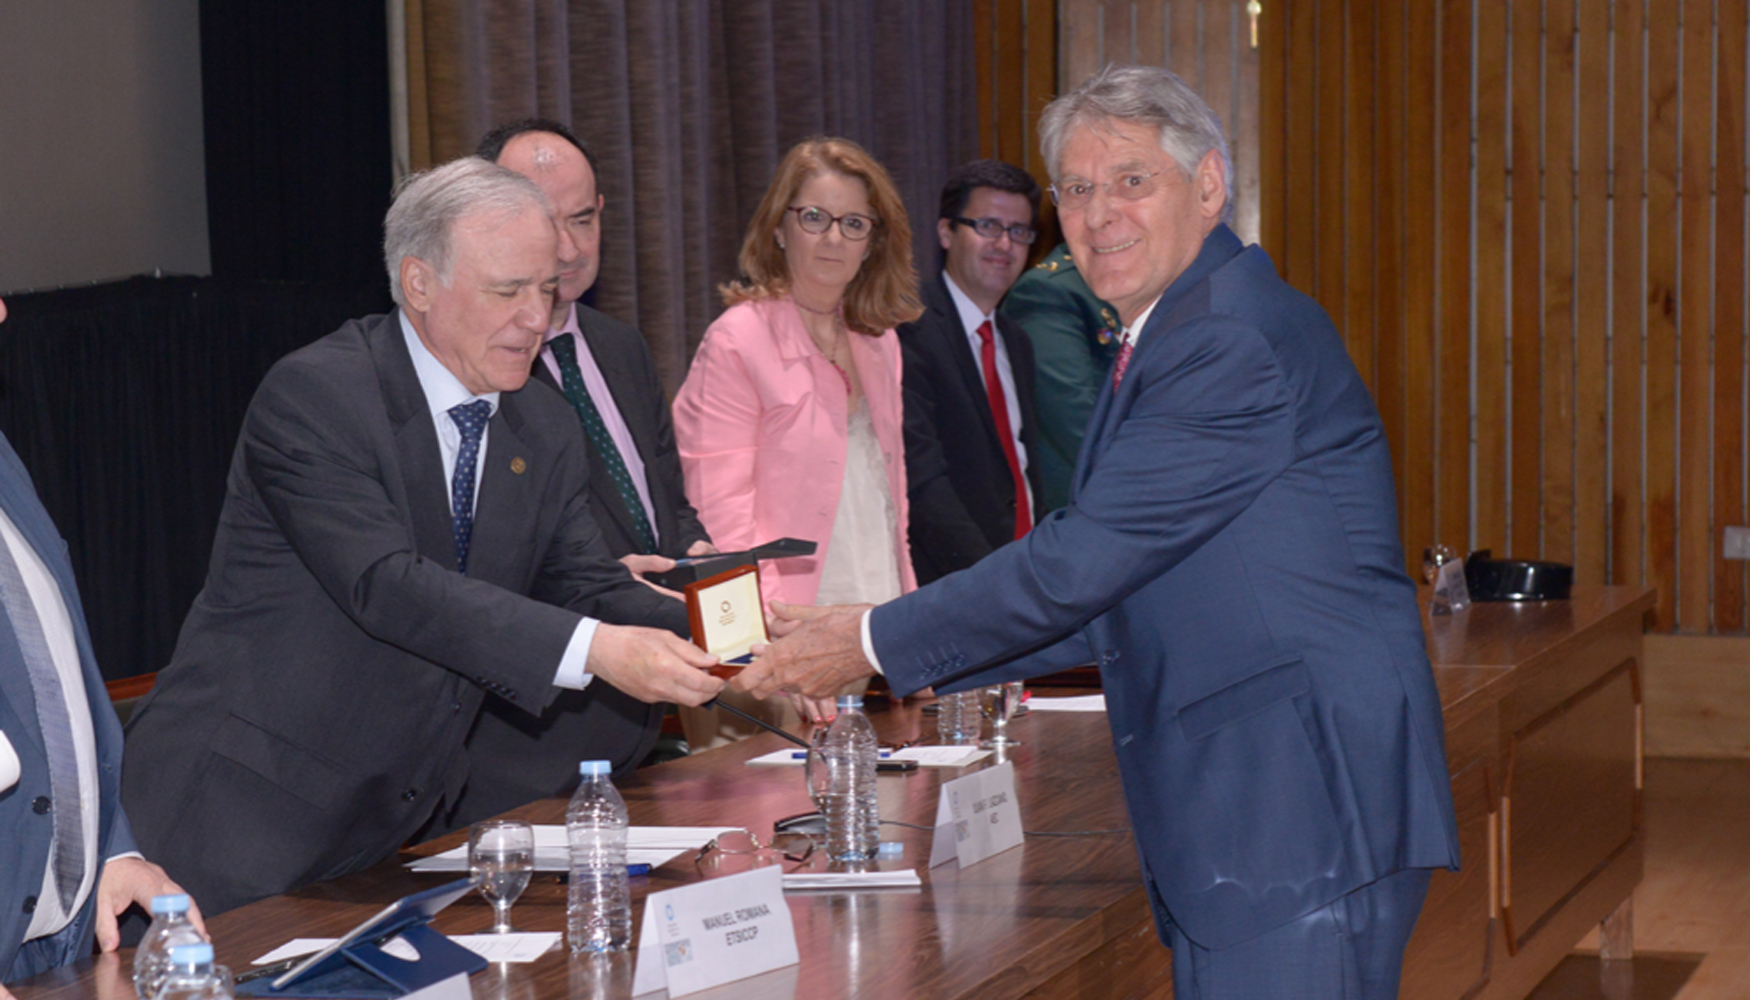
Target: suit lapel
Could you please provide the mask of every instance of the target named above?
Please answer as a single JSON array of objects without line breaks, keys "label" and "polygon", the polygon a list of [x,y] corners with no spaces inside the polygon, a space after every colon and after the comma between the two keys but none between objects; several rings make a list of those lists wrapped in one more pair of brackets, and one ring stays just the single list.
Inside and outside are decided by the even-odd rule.
[{"label": "suit lapel", "polygon": [[369,340],[395,442],[395,448],[413,526],[415,546],[419,555],[453,571],[457,566],[448,494],[449,488],[429,406],[407,350],[396,311],[370,331]]},{"label": "suit lapel", "polygon": [[962,388],[973,412],[978,416],[987,436],[988,445],[1000,452],[1002,448],[988,400],[988,392],[983,380],[980,361],[974,357],[970,342],[944,276],[940,272],[929,290],[928,304],[937,321],[933,324],[939,347],[947,352],[962,383]]},{"label": "suit lapel", "polygon": [[[1138,336],[1127,373],[1139,373],[1145,354],[1157,348],[1162,339],[1170,335],[1169,320],[1190,291],[1198,287],[1243,250],[1244,246],[1225,224],[1218,224],[1206,237],[1197,257],[1164,291],[1149,314],[1147,322]],[[1092,462],[1104,448],[1122,414],[1109,372],[1105,378],[1089,424],[1089,432],[1077,460],[1076,471],[1072,478],[1072,499],[1091,473]],[[1137,385],[1128,377],[1118,391],[1134,394]]]},{"label": "suit lapel", "polygon": [[[61,555],[62,540],[35,495],[18,459],[6,444],[5,469],[0,470],[0,505],[19,533],[49,571],[61,593],[70,618],[74,623],[78,649],[87,688],[97,676],[88,639],[78,625],[81,614],[70,566]],[[35,696],[9,616],[0,608],[0,641],[11,655],[17,656],[18,669],[0,669],[0,690],[18,717],[22,728],[9,736],[27,741],[39,754],[45,753],[41,730],[36,724]],[[87,691],[88,701],[94,693]]]}]

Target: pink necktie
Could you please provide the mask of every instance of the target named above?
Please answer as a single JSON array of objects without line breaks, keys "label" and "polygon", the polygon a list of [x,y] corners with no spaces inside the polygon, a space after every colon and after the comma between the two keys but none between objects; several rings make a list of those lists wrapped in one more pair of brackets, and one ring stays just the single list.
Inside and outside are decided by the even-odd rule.
[{"label": "pink necktie", "polygon": [[1113,374],[1113,381],[1114,391],[1118,388],[1124,375],[1133,352],[1133,342],[1127,338],[1122,345],[1116,359]]}]

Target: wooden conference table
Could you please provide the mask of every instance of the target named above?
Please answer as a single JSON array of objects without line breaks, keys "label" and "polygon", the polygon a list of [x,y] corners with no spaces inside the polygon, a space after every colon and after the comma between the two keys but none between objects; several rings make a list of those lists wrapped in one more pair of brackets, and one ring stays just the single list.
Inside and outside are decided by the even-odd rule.
[{"label": "wooden conference table", "polygon": [[[1462,616],[1431,621],[1428,641],[1443,699],[1466,869],[1438,874],[1406,960],[1405,998],[1523,997],[1590,927],[1622,905],[1640,874],[1638,679],[1641,622],[1652,592],[1628,588],[1577,588],[1573,601],[1533,605],[1480,605]],[[1096,833],[1080,836],[1028,836],[1024,845],[962,871],[953,863],[925,872],[923,889],[790,894],[801,965],[701,993],[698,997],[1093,998],[1171,997],[1170,954],[1156,939],[1128,833]],[[1032,712],[1013,723],[1018,801],[1028,831],[1108,831],[1128,828],[1104,715]],[[623,789],[635,825],[733,825],[768,834],[774,819],[809,809],[799,769],[747,767],[744,760],[787,745],[769,735],[639,772]],[[209,921],[219,961],[236,970],[293,937],[335,936],[395,898],[454,876],[406,872],[400,858],[358,874],[250,905]],[[631,954],[604,961],[560,950],[525,965],[495,965],[470,980],[477,1000],[630,996]],[[130,954],[98,957],[11,987],[21,1000],[128,1000]],[[923,825],[933,821],[939,785],[961,771],[928,769],[880,778],[881,816]],[[512,911],[517,929],[563,931],[565,891],[552,875],[539,875]],[[884,741],[898,742],[933,735],[933,719],[913,700],[873,712]],[[634,882],[635,919],[645,893],[743,869],[736,862],[701,873],[687,855]],[[485,901],[469,895],[438,917],[437,928],[450,933],[483,932],[492,920]],[[929,833],[886,824],[882,838],[905,844],[904,864],[925,868]],[[561,823],[565,803],[550,799],[512,814],[533,823]],[[454,835],[418,849],[427,854],[463,842]]]}]

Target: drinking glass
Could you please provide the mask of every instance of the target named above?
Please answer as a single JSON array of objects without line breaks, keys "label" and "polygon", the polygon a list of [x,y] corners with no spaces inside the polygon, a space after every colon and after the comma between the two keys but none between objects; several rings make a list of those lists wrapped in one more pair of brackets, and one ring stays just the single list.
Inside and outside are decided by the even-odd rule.
[{"label": "drinking glass", "polygon": [[1002,749],[1021,745],[1019,741],[1007,736],[1006,728],[1021,702],[1023,682],[1013,681],[984,688],[979,691],[980,710],[992,723],[993,734],[991,738],[981,743],[981,747],[988,749]]},{"label": "drinking glass", "polygon": [[512,933],[509,917],[510,907],[528,886],[534,867],[534,840],[532,827],[527,823],[511,821],[490,821],[474,824],[470,831],[468,854],[470,873],[494,911],[493,933]]}]

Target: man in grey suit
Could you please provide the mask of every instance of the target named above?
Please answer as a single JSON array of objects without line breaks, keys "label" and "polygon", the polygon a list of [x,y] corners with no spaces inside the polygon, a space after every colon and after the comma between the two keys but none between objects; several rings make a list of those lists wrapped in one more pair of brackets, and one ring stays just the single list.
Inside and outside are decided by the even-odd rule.
[{"label": "man in grey suit", "polygon": [[[106,952],[119,946],[117,916],[136,903],[146,906],[154,895],[183,891],[158,867],[141,859],[119,802],[118,785],[122,746],[120,727],[95,662],[65,546],[35,492],[27,471],[5,438],[0,436],[0,630],[0,983],[21,979],[91,954],[93,941]],[[0,984],[0,1000],[12,995]],[[0,322],[7,314],[0,301]]]},{"label": "man in grey suit", "polygon": [[[533,714],[559,692],[605,682],[639,700],[701,704],[722,686],[703,669],[716,661],[671,633],[684,628],[683,605],[638,582],[608,555],[589,509],[583,437],[562,398],[540,386],[523,393],[557,287],[557,243],[548,199],[523,176],[474,157],[419,175],[400,192],[385,221],[385,256],[397,312],[357,321],[276,363],[252,401],[237,446],[206,585],[186,620],[175,656],[131,723],[123,795],[141,842],[215,911],[363,868],[390,855],[458,799],[470,773],[463,743],[488,692]],[[648,622],[670,630],[624,627],[609,622]]]},{"label": "man in grey suit", "polygon": [[[671,569],[674,557],[715,553],[693,507],[687,502],[667,397],[643,337],[637,330],[581,303],[598,274],[603,197],[598,192],[592,155],[566,124],[531,117],[502,125],[483,137],[476,153],[531,178],[553,202],[558,233],[559,283],[540,356],[532,375],[567,397],[583,427],[590,470],[589,504],[609,553],[636,574]],[[579,758],[609,759],[619,774],[632,770],[650,753],[659,732],[664,707],[635,700],[606,684],[565,692],[537,716],[490,696],[468,740],[472,779],[448,824],[459,827],[543,797],[565,794],[576,782]]]}]

